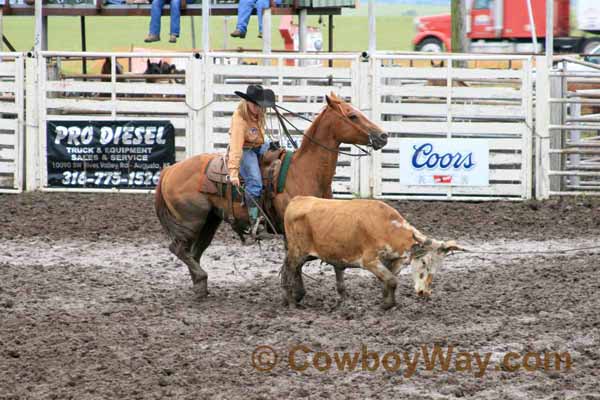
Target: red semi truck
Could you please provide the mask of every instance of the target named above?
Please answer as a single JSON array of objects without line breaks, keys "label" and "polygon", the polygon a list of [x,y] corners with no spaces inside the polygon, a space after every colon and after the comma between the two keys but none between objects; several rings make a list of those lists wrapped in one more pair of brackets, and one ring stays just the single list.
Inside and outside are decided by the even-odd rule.
[{"label": "red semi truck", "polygon": [[[532,41],[532,29],[526,0],[465,0],[467,4],[467,34],[471,41],[471,52],[499,52],[514,53],[525,52],[530,53],[535,51]],[[570,0],[554,0],[554,51],[590,54],[600,46],[600,37],[571,36]],[[430,51],[434,52],[451,51],[451,14],[427,16],[414,19],[417,33],[413,40],[414,48],[419,51]],[[577,0],[577,29],[587,33],[600,33],[600,0]],[[538,41],[538,52],[543,50],[546,27],[546,0],[531,0],[533,18]]]}]

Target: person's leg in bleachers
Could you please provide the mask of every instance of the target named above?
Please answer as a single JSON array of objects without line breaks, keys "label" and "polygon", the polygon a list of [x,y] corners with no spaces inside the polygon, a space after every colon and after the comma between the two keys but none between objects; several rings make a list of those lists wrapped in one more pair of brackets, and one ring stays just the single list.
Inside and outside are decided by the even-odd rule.
[{"label": "person's leg in bleachers", "polygon": [[161,20],[162,9],[164,5],[164,0],[152,0],[151,11],[151,17],[150,22],[149,33],[144,42],[154,42],[160,40]]},{"label": "person's leg in bleachers", "polygon": [[170,37],[169,42],[175,43],[180,34],[180,24],[181,4],[181,0],[171,0],[170,7]]},{"label": "person's leg in bleachers", "polygon": [[263,10],[267,9],[271,6],[269,0],[257,0],[256,3],[259,32],[258,37],[262,39],[263,28],[262,30],[263,24]]},{"label": "person's leg in bleachers", "polygon": [[230,34],[233,37],[245,38],[247,30],[248,23],[254,7],[257,0],[240,0],[238,6],[238,16],[236,30]]}]

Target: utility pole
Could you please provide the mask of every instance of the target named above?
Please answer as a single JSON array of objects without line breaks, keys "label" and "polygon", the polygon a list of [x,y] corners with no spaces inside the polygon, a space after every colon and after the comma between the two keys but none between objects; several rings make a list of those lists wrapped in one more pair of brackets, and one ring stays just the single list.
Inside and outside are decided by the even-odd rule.
[{"label": "utility pole", "polygon": [[459,53],[466,53],[469,49],[469,43],[466,30],[466,7],[465,0],[452,0],[451,5],[451,13],[452,35],[451,40],[452,52]]}]

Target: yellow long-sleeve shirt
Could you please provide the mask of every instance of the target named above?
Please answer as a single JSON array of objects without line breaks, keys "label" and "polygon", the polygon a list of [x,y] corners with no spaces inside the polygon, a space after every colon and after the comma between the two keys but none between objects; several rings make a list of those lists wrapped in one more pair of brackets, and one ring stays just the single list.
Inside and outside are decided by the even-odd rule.
[{"label": "yellow long-sleeve shirt", "polygon": [[252,120],[250,121],[245,120],[240,114],[237,109],[233,114],[231,126],[229,131],[230,137],[228,157],[228,164],[229,174],[232,178],[239,177],[239,171],[242,154],[244,148],[254,148],[260,146],[264,143],[264,133],[260,128],[257,121]]}]

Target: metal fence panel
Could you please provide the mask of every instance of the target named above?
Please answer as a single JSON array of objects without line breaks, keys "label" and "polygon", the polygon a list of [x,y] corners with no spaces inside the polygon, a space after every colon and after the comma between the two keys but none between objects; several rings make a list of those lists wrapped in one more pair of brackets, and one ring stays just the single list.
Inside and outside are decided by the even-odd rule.
[{"label": "metal fence panel", "polygon": [[[205,116],[206,150],[224,152],[229,141],[228,133],[232,115],[239,100],[234,91],[245,91],[248,84],[261,84],[272,89],[277,95],[278,104],[307,118],[314,119],[326,105],[325,96],[332,91],[354,105],[358,104],[360,88],[360,79],[367,79],[359,74],[359,55],[310,55],[300,56],[296,54],[276,55],[225,53],[208,53],[205,62],[205,104],[211,104],[207,107]],[[360,191],[359,162],[356,158],[340,154],[333,184],[333,192],[336,197],[351,197]],[[269,134],[278,139],[281,133],[275,117],[269,114],[267,118],[267,129]],[[292,124],[302,131],[308,128],[310,123],[298,117],[287,115]],[[299,144],[301,140],[300,132],[293,129],[290,131]],[[357,151],[349,146],[342,146],[342,150],[353,153]],[[329,59],[337,63],[337,67],[328,67]]]},{"label": "metal fence panel", "polygon": [[[529,199],[532,194],[532,105],[531,58],[520,56],[458,55],[437,55],[413,54],[401,55],[379,54],[373,57],[373,105],[375,116],[390,135],[390,142],[373,160],[374,195],[379,198],[394,199],[481,200],[506,199],[512,200]],[[447,138],[486,139],[490,150],[489,186],[480,187],[426,186],[412,186],[400,184],[400,175],[408,172],[400,170],[399,161],[400,138]]]},{"label": "metal fence panel", "polygon": [[542,199],[557,195],[600,195],[600,66],[570,57],[564,57],[557,62],[556,68],[548,70],[545,58],[540,57],[538,72],[538,98],[537,129],[541,144],[537,148],[537,155],[540,160],[540,166],[537,176],[538,189],[537,196]]},{"label": "metal fence panel", "polygon": [[19,192],[23,190],[24,162],[24,55],[20,53],[0,53],[0,192]]}]

